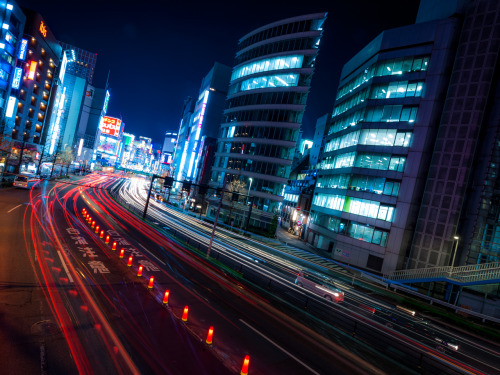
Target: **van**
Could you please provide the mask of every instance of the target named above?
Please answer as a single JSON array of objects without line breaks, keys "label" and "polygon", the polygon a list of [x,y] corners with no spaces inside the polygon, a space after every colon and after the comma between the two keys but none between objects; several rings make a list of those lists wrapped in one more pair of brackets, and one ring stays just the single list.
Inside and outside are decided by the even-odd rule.
[{"label": "van", "polygon": [[330,301],[337,303],[344,301],[344,292],[334,286],[332,281],[327,277],[313,271],[305,270],[301,270],[297,275],[295,282],[295,284],[308,290]]},{"label": "van", "polygon": [[38,176],[26,174],[18,174],[20,175],[16,175],[14,181],[13,186],[17,188],[27,189],[31,189],[36,183],[40,182],[40,178]]}]

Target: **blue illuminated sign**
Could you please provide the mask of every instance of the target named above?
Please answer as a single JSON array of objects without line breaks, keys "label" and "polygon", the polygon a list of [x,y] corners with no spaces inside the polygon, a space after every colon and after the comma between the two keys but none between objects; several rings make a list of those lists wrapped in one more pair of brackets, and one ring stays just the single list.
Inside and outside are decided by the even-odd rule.
[{"label": "blue illuminated sign", "polygon": [[25,59],[27,51],[28,40],[24,39],[22,39],[20,44],[18,56],[18,59],[23,60]]},{"label": "blue illuminated sign", "polygon": [[13,76],[12,87],[14,89],[18,89],[20,86],[22,74],[23,71],[22,68],[15,68],[15,71]]}]

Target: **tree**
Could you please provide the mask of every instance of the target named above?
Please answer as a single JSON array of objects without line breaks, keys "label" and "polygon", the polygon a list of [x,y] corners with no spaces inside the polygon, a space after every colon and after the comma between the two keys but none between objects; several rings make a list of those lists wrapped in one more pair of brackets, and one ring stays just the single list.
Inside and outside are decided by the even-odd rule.
[{"label": "tree", "polygon": [[51,155],[50,155],[52,163],[51,173],[50,174],[50,178],[52,177],[57,161],[61,152],[62,147],[62,143],[60,142],[59,142],[56,147],[56,148],[55,152]]},{"label": "tree", "polygon": [[278,224],[278,215],[279,214],[275,213],[271,221],[270,227],[268,229],[268,236],[274,238]]},{"label": "tree", "polygon": [[72,162],[73,162],[74,158],[75,160],[72,148],[66,145],[62,150],[60,153],[59,158],[61,162],[61,166],[66,166],[66,176],[68,173],[69,167]]}]

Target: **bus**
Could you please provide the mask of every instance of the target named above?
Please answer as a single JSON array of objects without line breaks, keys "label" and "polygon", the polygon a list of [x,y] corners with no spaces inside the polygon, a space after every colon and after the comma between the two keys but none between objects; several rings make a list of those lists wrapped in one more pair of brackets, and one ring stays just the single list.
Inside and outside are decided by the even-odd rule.
[{"label": "bus", "polygon": [[17,188],[26,189],[30,189],[36,184],[41,181],[40,180],[39,176],[27,174],[18,174],[20,175],[16,175],[14,181],[13,186]]}]

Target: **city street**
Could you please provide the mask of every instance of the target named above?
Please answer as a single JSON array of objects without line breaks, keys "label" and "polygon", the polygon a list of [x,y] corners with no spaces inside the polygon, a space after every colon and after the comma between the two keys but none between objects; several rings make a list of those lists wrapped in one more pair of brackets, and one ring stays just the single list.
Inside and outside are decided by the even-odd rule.
[{"label": "city street", "polygon": [[[9,243],[17,245],[15,254],[9,246],[1,247],[9,261],[2,264],[2,276],[5,281],[2,291],[2,327],[9,325],[21,332],[18,337],[9,334],[9,348],[5,351],[31,369],[42,366],[52,373],[92,372],[157,373],[195,373],[220,374],[237,372],[246,354],[250,354],[252,373],[328,373],[333,370],[337,373],[378,373],[377,369],[287,317],[227,275],[221,273],[201,259],[193,256],[136,219],[129,218],[101,194],[108,192],[92,187],[108,180],[102,177],[90,177],[79,181],[89,186],[82,187],[69,183],[44,182],[40,189],[26,190],[5,189],[1,191],[3,210],[17,214],[2,226],[7,229],[16,217],[17,231],[9,231]],[[84,207],[110,238],[109,245],[83,220],[82,211]],[[214,342],[210,346],[204,343],[209,325],[214,327]],[[162,304],[166,288],[171,292],[168,307]],[[180,320],[185,305],[189,306],[188,322]],[[138,261],[144,266],[144,276],[137,278]],[[133,254],[133,265],[129,268],[125,262]],[[155,277],[152,289],[147,286],[151,275]],[[121,260],[118,252],[123,247],[127,251]],[[7,361],[11,367],[16,370],[17,361]],[[121,215],[122,220],[113,221],[113,214]],[[118,242],[117,250],[111,250],[112,242]],[[13,307],[17,302],[23,309]],[[104,361],[101,353],[108,353]]]}]

